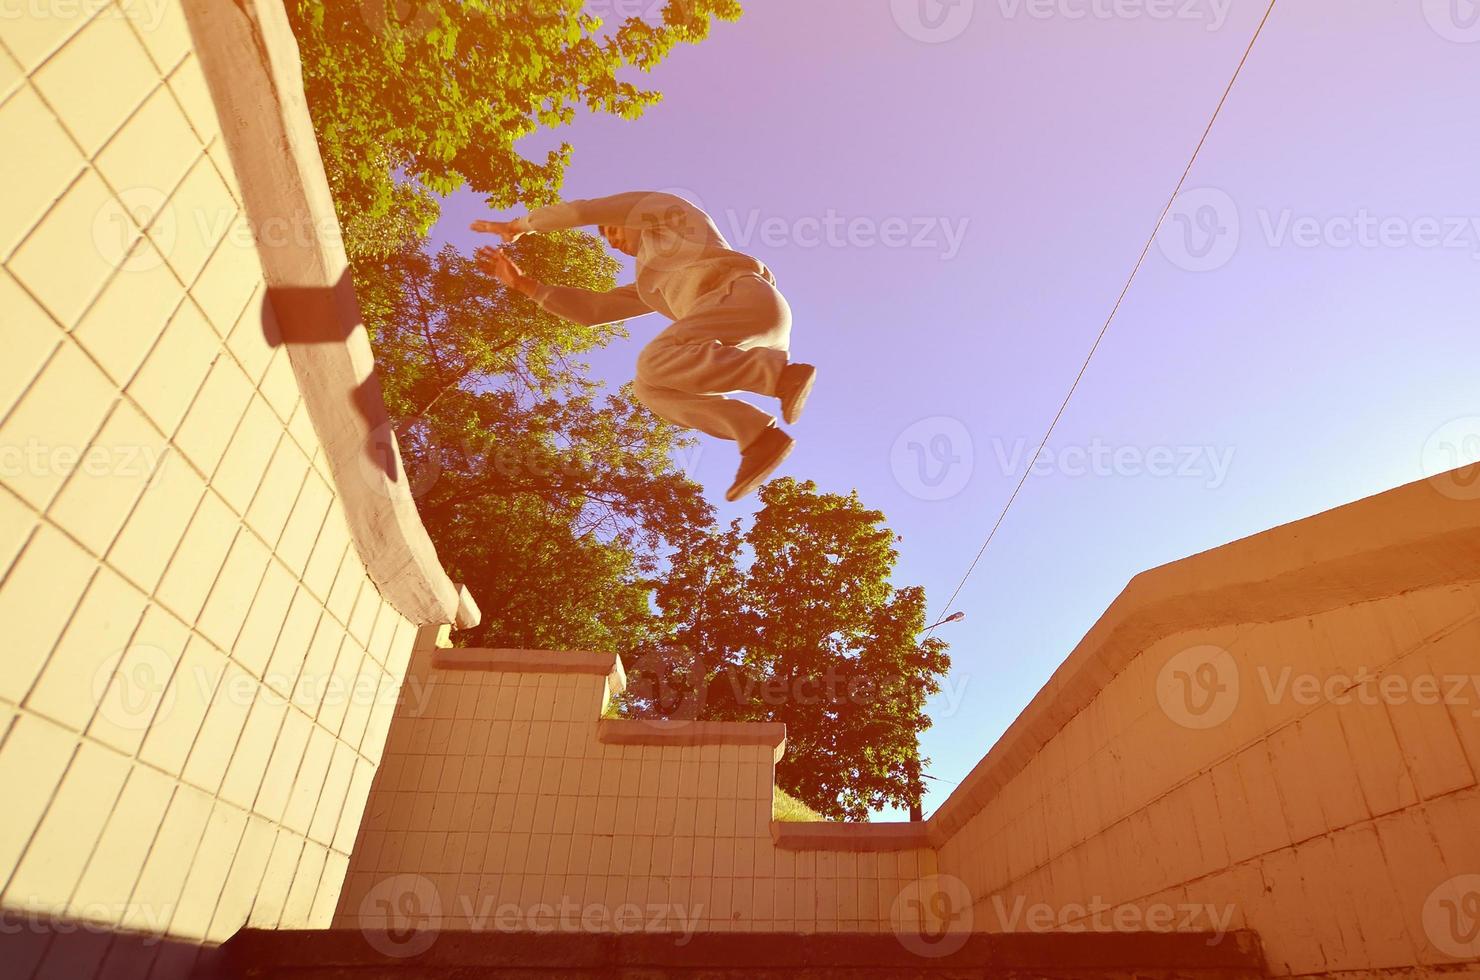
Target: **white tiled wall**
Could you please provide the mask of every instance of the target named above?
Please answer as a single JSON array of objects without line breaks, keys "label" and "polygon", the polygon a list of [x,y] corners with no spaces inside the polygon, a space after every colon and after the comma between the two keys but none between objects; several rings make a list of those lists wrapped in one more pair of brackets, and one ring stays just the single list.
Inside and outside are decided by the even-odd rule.
[{"label": "white tiled wall", "polygon": [[335,922],[342,927],[386,928],[386,911],[435,902],[441,928],[456,930],[620,929],[613,918],[621,908],[654,931],[888,932],[902,892],[934,869],[934,853],[927,850],[870,853],[780,850],[771,836],[774,767],[772,747],[734,744],[680,745],[606,744],[597,737],[605,683],[602,676],[431,668],[429,655],[415,657],[381,770],[377,775]]},{"label": "white tiled wall", "polygon": [[382,600],[357,556],[284,347],[277,347],[254,245],[179,2],[58,3],[14,7],[0,21],[0,303],[5,350],[0,359],[0,622],[6,623],[0,703],[0,902],[7,917],[66,916],[197,940],[222,940],[243,924],[302,926],[329,922],[414,637],[413,626]]},{"label": "white tiled wall", "polygon": [[[972,926],[990,932],[1010,928],[1000,912],[1020,903],[1081,917],[1092,900],[1136,910],[1171,909],[1173,928],[1215,929],[1207,909],[1259,934],[1272,972],[1278,975],[1376,974],[1425,967],[1474,973],[1480,960],[1480,920],[1468,917],[1480,892],[1480,685],[1480,588],[1447,585],[1274,623],[1252,623],[1168,637],[1145,650],[940,849],[940,871],[962,881],[974,900]],[[1167,666],[1174,656],[1221,648],[1230,656],[1219,678],[1220,715],[1189,725],[1181,701],[1164,702]],[[1323,686],[1315,697],[1293,695],[1292,678],[1314,678]],[[1411,681],[1434,678],[1436,701]],[[1382,697],[1380,684],[1397,682],[1396,695]],[[1358,689],[1347,681],[1373,677]]]}]

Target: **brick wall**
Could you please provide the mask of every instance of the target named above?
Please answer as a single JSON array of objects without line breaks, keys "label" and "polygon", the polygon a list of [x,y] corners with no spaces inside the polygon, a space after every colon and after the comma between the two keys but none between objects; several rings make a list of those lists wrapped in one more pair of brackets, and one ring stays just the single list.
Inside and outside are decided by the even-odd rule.
[{"label": "brick wall", "polygon": [[162,3],[44,5],[0,20],[0,308],[7,351],[0,362],[0,618],[7,630],[0,684],[0,901],[8,918],[68,917],[197,940],[221,940],[241,926],[309,926],[329,923],[416,629],[378,594],[351,542],[342,506],[268,307],[252,233],[178,0]]},{"label": "brick wall", "polygon": [[[789,850],[776,847],[771,834],[775,744],[616,744],[598,728],[608,685],[605,675],[437,669],[420,653],[414,660],[365,818],[335,922],[339,927],[509,931],[888,932],[903,890],[934,869],[929,848],[897,851]],[[563,654],[547,654],[553,671]]]}]

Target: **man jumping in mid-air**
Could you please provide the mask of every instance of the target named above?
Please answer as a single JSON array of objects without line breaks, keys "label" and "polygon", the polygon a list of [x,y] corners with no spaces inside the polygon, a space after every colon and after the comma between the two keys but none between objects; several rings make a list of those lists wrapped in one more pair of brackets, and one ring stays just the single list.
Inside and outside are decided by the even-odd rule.
[{"label": "man jumping in mid-air", "polygon": [[792,313],[768,269],[760,261],[731,249],[707,214],[684,199],[665,193],[634,192],[540,208],[513,221],[475,221],[472,230],[496,234],[509,244],[526,234],[595,225],[610,246],[636,258],[636,282],[604,293],[541,283],[527,276],[500,250],[484,246],[476,252],[481,267],[552,314],[592,327],[657,311],[675,321],[642,349],[636,364],[635,394],[651,411],[672,423],[739,443],[741,466],[725,498],[735,502],[759,486],[788,456],[796,441],[778,428],[775,417],[745,402],[725,397],[728,392],[745,391],[780,399],[781,415],[788,424],[798,421],[817,375],[813,365],[787,363]]}]

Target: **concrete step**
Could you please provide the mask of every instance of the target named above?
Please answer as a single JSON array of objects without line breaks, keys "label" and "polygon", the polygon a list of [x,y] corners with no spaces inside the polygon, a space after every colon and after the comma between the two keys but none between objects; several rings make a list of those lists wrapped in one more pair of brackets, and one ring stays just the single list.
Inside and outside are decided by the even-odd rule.
[{"label": "concrete step", "polygon": [[899,938],[889,934],[696,933],[686,941],[675,935],[642,934],[450,932],[385,936],[354,931],[246,931],[237,935],[221,950],[231,980],[369,980],[382,977],[400,980],[533,980],[547,978],[639,980],[938,980],[1040,980],[1254,980],[1265,975],[1258,937],[1252,932],[1230,932],[1219,937],[1194,933],[1048,933],[948,934],[923,947],[920,937]]}]

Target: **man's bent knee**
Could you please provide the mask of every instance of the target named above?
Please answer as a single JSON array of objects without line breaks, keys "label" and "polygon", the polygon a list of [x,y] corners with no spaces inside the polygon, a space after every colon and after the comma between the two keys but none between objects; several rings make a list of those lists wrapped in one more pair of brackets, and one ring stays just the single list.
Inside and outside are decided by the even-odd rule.
[{"label": "man's bent knee", "polygon": [[651,386],[663,377],[672,360],[674,345],[660,338],[652,341],[642,348],[638,356],[635,369],[635,377],[641,383]]}]

